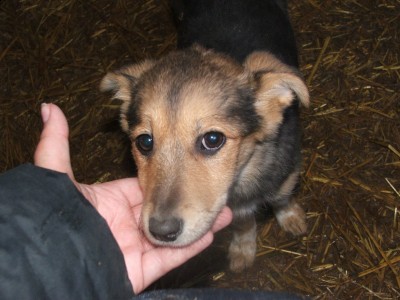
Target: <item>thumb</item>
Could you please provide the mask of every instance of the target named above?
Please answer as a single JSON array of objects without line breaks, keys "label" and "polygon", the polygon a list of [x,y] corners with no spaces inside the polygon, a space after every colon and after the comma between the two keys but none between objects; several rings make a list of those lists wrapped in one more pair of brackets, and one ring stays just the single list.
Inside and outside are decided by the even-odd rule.
[{"label": "thumb", "polygon": [[74,178],[71,166],[68,136],[69,133],[68,124],[65,116],[59,107],[53,104],[47,104],[43,103],[41,107],[41,114],[44,127],[42,131],[38,145],[35,152],[34,159],[35,165],[41,167],[68,174],[69,177],[74,180]]}]

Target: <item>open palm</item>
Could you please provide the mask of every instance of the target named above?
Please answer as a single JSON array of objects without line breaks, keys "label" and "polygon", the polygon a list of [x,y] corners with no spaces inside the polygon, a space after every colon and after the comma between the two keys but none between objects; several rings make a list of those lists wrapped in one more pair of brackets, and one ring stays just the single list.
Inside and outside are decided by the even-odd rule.
[{"label": "open palm", "polygon": [[228,225],[232,219],[231,211],[227,207],[222,210],[211,230],[198,241],[186,247],[178,248],[156,247],[149,243],[143,235],[140,229],[140,217],[142,205],[142,194],[136,178],[126,178],[105,183],[89,185],[78,183],[75,179],[72,171],[70,158],[68,136],[68,125],[65,117],[61,110],[54,104],[47,104],[42,106],[42,117],[44,125],[40,140],[35,153],[35,165],[60,172],[67,173],[77,188],[107,222],[124,256],[125,262],[130,280],[136,293],[140,292],[157,279],[197,254],[210,245],[213,239],[213,233]]}]

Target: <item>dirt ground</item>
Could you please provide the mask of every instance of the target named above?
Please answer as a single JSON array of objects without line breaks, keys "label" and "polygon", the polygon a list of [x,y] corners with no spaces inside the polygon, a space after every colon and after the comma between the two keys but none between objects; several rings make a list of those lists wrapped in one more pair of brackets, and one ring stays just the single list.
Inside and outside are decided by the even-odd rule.
[{"label": "dirt ground", "polygon": [[[284,233],[271,217],[259,224],[257,261],[253,267],[240,274],[231,274],[226,267],[226,241],[230,230],[220,233],[214,246],[201,255],[156,283],[150,288],[166,288],[204,286],[272,290],[286,290],[317,299],[400,299],[400,234],[399,230],[400,184],[400,18],[400,2],[396,0],[309,0],[305,1],[289,1],[291,19],[296,33],[302,70],[311,93],[311,107],[302,111],[304,129],[302,187],[297,198],[307,212],[308,232],[304,237],[296,238]],[[5,0],[0,3],[0,139],[0,172],[31,161],[41,128],[39,109],[42,102],[54,102],[64,110],[69,122],[73,167],[77,179],[86,183],[101,182],[135,174],[134,163],[130,157],[128,141],[117,125],[119,104],[98,91],[99,82],[107,71],[149,57],[156,58],[174,49],[176,36],[166,1],[156,0],[81,1],[71,0]]]}]

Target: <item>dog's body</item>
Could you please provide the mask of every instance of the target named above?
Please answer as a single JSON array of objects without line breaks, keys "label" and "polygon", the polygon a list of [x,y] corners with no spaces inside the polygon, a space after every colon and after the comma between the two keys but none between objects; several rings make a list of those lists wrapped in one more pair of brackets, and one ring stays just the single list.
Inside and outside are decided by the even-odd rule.
[{"label": "dog's body", "polygon": [[173,8],[178,30],[178,48],[184,49],[196,43],[207,49],[212,49],[218,52],[227,54],[242,64],[248,55],[255,51],[268,51],[286,64],[298,68],[298,60],[295,39],[287,14],[285,0],[250,0],[246,1],[230,0],[205,0],[197,1],[173,0]]},{"label": "dog's body", "polygon": [[143,230],[150,241],[159,245],[183,246],[199,239],[212,225],[218,213],[226,203],[230,206],[234,214],[234,235],[229,251],[231,270],[239,271],[253,263],[256,249],[256,227],[253,214],[260,205],[269,204],[273,209],[280,225],[287,231],[297,234],[304,233],[306,229],[304,212],[291,198],[298,183],[300,160],[299,104],[309,105],[308,91],[297,71],[297,56],[295,42],[286,11],[286,2],[281,0],[186,0],[173,2],[178,23],[178,45],[180,49],[156,61],[148,60],[107,75],[102,82],[102,89],[116,91],[115,97],[124,101],[121,110],[121,124],[132,140],[132,149],[139,171],[139,180],[145,196],[142,217]]}]

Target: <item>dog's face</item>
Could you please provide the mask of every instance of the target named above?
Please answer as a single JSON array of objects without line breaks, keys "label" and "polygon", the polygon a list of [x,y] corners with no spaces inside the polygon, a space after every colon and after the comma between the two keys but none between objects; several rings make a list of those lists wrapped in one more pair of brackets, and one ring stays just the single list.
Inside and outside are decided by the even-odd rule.
[{"label": "dog's face", "polygon": [[132,140],[132,152],[138,167],[139,181],[144,194],[144,201],[142,213],[142,225],[145,234],[152,243],[162,245],[181,246],[189,244],[203,236],[211,227],[217,215],[226,203],[229,190],[235,178],[253,153],[257,143],[275,134],[283,118],[283,110],[293,102],[296,94],[300,101],[307,103],[308,97],[307,90],[302,81],[292,70],[281,64],[273,57],[265,53],[256,53],[242,66],[226,57],[197,47],[183,51],[175,52],[157,61],[148,61],[122,69],[114,73],[110,73],[104,78],[101,86],[103,90],[114,90],[116,98],[123,100],[121,111],[121,124]]}]

